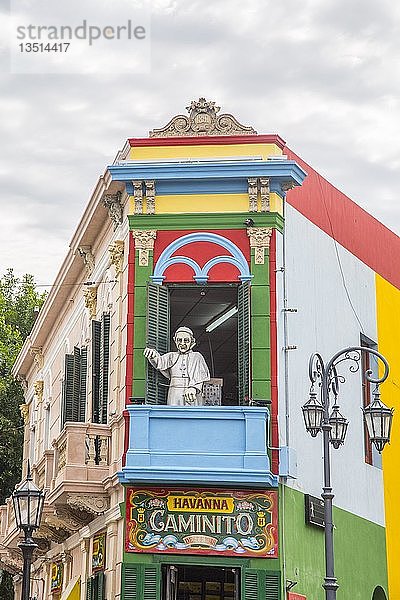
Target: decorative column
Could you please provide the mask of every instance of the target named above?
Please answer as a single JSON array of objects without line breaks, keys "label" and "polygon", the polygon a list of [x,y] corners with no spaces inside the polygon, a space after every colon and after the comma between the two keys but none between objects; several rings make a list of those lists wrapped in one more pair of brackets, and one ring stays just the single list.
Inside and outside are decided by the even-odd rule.
[{"label": "decorative column", "polygon": [[88,538],[84,538],[80,540],[80,550],[82,554],[81,580],[81,589],[80,598],[86,598],[88,571],[89,544],[90,540]]},{"label": "decorative column", "polygon": [[247,231],[250,240],[251,254],[251,271],[254,276],[251,287],[251,357],[252,379],[252,395],[254,400],[271,400],[271,366],[270,321],[271,314],[270,307],[269,249],[272,232],[272,228],[250,227]]},{"label": "decorative column", "polygon": [[109,250],[110,260],[111,264],[115,266],[115,273],[117,277],[122,273],[123,264],[124,256],[124,240],[116,240],[113,244],[109,245]]},{"label": "decorative column", "polygon": [[248,185],[249,207],[249,212],[257,212],[258,208],[258,193],[257,178],[249,178],[248,181]]},{"label": "decorative column", "polygon": [[132,396],[140,398],[145,398],[146,378],[146,365],[143,351],[146,345],[145,332],[146,313],[147,311],[147,286],[150,280],[150,276],[153,271],[153,255],[154,243],[157,233],[155,230],[145,231],[137,230],[133,230],[132,233],[135,243],[135,267],[134,308],[133,306],[134,320],[133,377]]},{"label": "decorative column", "polygon": [[259,179],[260,185],[261,207],[261,212],[269,212],[270,210],[270,182],[269,178],[261,178]]}]

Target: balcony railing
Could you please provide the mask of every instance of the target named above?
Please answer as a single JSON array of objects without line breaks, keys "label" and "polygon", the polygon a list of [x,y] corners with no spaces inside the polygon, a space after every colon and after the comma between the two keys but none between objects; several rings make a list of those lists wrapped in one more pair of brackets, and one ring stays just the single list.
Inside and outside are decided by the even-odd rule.
[{"label": "balcony railing", "polygon": [[168,481],[191,484],[231,485],[244,486],[277,486],[278,478],[271,473],[268,451],[268,430],[269,412],[267,407],[249,406],[213,406],[191,407],[140,405],[128,406],[129,422],[129,443],[125,465],[119,475],[121,482],[130,484],[138,482],[160,484]]}]

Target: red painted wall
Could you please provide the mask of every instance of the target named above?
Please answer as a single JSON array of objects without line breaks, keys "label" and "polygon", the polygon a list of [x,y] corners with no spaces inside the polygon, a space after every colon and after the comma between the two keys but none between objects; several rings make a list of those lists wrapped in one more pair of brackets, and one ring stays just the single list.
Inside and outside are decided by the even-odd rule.
[{"label": "red painted wall", "polygon": [[400,253],[400,237],[391,231],[337,189],[288,148],[283,151],[291,160],[295,160],[308,174],[303,185],[290,191],[287,195],[287,202],[353,254],[358,257],[361,261],[396,287],[400,289],[400,271],[399,267]]}]

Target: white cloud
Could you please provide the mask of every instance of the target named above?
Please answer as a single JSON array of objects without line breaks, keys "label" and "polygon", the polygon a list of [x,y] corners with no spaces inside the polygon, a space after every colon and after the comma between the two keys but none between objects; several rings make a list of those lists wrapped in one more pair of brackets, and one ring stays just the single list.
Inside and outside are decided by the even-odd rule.
[{"label": "white cloud", "polygon": [[4,56],[0,87],[0,133],[1,145],[0,182],[2,215],[0,247],[2,267],[14,266],[18,272],[31,271],[43,284],[51,282],[62,259],[69,240],[98,177],[128,137],[146,136],[150,129],[164,125],[175,114],[183,111],[192,99],[204,95],[262,133],[279,133],[297,153],[340,189],[396,232],[400,233],[400,212],[397,199],[400,180],[399,44],[400,7],[388,1],[356,0],[350,4],[344,0],[305,1],[249,0],[152,0],[152,72],[139,75],[114,74],[78,75],[9,75]]}]

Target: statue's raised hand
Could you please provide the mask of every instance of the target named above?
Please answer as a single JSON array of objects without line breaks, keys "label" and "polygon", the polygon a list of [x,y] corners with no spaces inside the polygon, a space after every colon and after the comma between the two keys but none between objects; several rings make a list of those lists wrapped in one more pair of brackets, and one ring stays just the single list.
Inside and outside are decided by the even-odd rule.
[{"label": "statue's raised hand", "polygon": [[150,348],[145,348],[143,353],[146,358],[150,360],[157,360],[160,356],[159,352],[157,350]]}]

